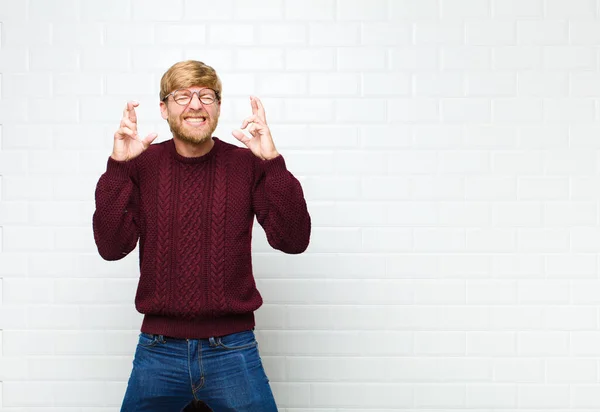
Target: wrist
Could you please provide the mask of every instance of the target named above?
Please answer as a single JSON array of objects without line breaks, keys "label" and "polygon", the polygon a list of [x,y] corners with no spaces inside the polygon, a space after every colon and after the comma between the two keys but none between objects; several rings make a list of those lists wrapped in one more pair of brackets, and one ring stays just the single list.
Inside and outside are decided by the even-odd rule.
[{"label": "wrist", "polygon": [[280,155],[277,151],[273,151],[275,152],[272,152],[267,155],[263,156],[263,160],[271,160],[276,158],[280,156]]}]

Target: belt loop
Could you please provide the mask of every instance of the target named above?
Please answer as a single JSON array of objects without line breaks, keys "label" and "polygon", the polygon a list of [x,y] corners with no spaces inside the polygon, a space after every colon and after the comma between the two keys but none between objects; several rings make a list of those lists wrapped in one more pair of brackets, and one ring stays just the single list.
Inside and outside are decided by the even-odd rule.
[{"label": "belt loop", "polygon": [[209,346],[213,347],[217,346],[217,342],[215,338],[214,337],[210,337],[208,338],[209,342]]},{"label": "belt loop", "polygon": [[163,344],[167,342],[166,341],[163,335],[159,335],[157,336],[158,342]]}]

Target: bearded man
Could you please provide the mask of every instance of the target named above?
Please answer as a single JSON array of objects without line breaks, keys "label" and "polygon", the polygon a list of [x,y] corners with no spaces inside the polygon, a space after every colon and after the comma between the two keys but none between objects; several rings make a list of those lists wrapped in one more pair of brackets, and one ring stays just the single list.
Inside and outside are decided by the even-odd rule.
[{"label": "bearded man", "polygon": [[160,85],[160,110],[172,133],[172,139],[153,145],[156,134],[140,137],[137,130],[136,102],[128,102],[114,139],[113,151],[96,187],[96,208],[93,218],[94,237],[100,255],[107,260],[119,260],[133,250],[139,241],[140,276],[135,299],[136,309],[144,315],[131,373],[121,411],[180,411],[193,401],[202,401],[214,411],[278,411],[260,358],[254,333],[254,313],[263,303],[256,286],[251,263],[251,234],[255,217],[265,231],[269,244],[274,248],[289,254],[303,253],[310,242],[311,222],[300,183],[287,169],[284,160],[275,147],[261,101],[255,96],[249,97],[252,114],[240,124],[250,136],[237,129],[233,134],[246,148],[229,144],[213,136],[220,114],[222,85],[214,69],[200,61],[184,61],[174,65],[163,75]]}]

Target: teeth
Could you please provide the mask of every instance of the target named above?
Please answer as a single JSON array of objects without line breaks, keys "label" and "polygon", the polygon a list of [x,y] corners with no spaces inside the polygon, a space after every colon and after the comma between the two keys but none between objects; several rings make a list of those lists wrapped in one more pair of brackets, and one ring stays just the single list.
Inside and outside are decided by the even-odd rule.
[{"label": "teeth", "polygon": [[186,121],[194,123],[200,123],[205,121],[205,118],[187,118]]}]

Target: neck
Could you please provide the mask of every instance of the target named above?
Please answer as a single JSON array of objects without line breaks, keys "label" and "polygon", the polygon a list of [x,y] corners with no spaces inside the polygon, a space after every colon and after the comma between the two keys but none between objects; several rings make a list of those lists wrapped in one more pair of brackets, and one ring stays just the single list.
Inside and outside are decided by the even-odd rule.
[{"label": "neck", "polygon": [[209,152],[213,148],[214,144],[214,140],[211,138],[199,143],[194,143],[185,141],[175,136],[173,138],[176,150],[179,155],[190,158],[199,157],[203,156]]}]

